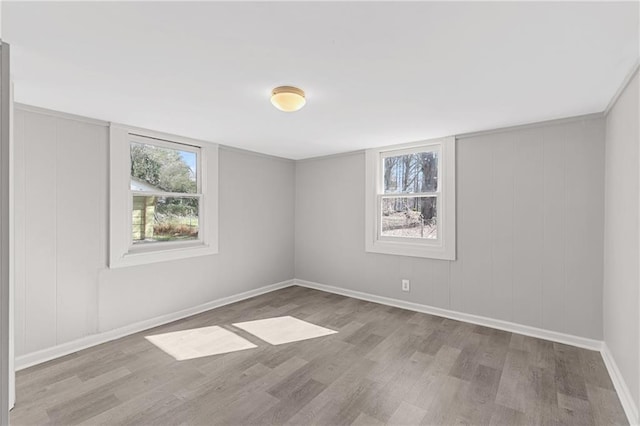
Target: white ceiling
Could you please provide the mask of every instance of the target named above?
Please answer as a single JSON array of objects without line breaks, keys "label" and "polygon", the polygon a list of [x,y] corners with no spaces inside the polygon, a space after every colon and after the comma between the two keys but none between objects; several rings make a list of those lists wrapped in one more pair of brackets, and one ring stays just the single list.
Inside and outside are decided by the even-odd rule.
[{"label": "white ceiling", "polygon": [[[296,159],[602,111],[638,59],[638,2],[533,3],[371,3],[367,2],[341,3],[183,3],[175,2],[101,3],[4,3],[2,17],[3,39],[12,45],[12,68],[16,101],[72,113],[208,140],[251,150]],[[270,90],[277,85],[296,85],[307,91],[307,106],[297,113],[282,113],[269,104]]]}]

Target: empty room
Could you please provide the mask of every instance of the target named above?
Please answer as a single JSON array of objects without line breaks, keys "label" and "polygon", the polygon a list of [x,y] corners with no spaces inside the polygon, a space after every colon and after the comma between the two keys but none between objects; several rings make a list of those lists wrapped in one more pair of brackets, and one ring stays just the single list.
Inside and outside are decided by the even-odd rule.
[{"label": "empty room", "polygon": [[640,1],[534,2],[355,2],[1,1],[0,6],[0,425],[640,425]]}]

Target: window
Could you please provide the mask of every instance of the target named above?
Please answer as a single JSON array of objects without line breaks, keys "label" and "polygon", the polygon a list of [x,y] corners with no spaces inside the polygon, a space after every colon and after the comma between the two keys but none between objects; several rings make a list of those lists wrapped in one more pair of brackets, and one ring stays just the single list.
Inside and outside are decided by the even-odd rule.
[{"label": "window", "polygon": [[380,253],[453,260],[455,259],[455,137],[369,150],[366,153],[366,251]]},{"label": "window", "polygon": [[130,136],[130,189],[132,204],[132,244],[199,240],[198,234],[200,218],[199,211],[200,200],[202,196],[199,170],[200,148],[186,145],[153,140],[137,136]]},{"label": "window", "polygon": [[217,145],[140,129],[135,129],[112,124],[110,128],[110,267],[120,267],[217,253]]}]

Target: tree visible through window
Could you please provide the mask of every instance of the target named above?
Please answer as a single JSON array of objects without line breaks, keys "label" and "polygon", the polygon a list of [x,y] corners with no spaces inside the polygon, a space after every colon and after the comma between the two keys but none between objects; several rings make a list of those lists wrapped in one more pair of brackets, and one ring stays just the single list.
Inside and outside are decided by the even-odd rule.
[{"label": "tree visible through window", "polygon": [[130,147],[131,182],[130,187],[132,198],[132,239],[135,244],[141,243],[198,239],[200,217],[199,213],[200,199],[198,172],[198,149],[173,143],[163,143],[159,145],[152,143],[131,142]]},{"label": "tree visible through window", "polygon": [[381,237],[396,237],[438,239],[437,213],[438,195],[438,151],[422,151],[397,155],[390,154],[382,156],[383,166],[383,193],[380,197],[380,227]]}]

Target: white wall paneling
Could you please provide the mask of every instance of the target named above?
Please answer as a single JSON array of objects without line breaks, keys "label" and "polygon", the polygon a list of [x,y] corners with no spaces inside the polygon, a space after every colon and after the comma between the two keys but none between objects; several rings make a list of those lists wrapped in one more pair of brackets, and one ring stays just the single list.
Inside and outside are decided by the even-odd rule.
[{"label": "white wall paneling", "polygon": [[104,123],[17,105],[15,134],[16,288],[16,356],[23,356],[90,336],[166,315],[293,278],[294,165],[292,161],[220,147],[220,254],[112,270],[107,268],[108,130]]},{"label": "white wall paneling", "polygon": [[14,150],[15,152],[13,135],[14,129],[14,99],[13,101],[14,89],[13,83],[11,80],[10,85],[9,114],[9,140],[10,160],[9,172],[10,176],[9,201],[9,224],[10,228],[9,235],[9,251],[10,255],[9,282],[9,408],[12,409],[15,404],[15,339],[14,314],[15,308],[14,304],[15,286],[15,256],[13,255],[15,244],[15,228],[14,223],[15,219],[14,208],[15,193],[14,180],[14,173],[15,167],[13,162]]},{"label": "white wall paneling", "polygon": [[[421,259],[364,252],[364,153],[300,161],[296,165],[296,278],[358,292],[385,297],[595,340],[602,340],[601,302],[603,250],[604,119],[600,116],[588,116],[577,120],[559,121],[460,138],[457,143],[457,187],[458,259],[454,261]],[[404,277],[412,280],[411,293],[401,292],[400,282]]]},{"label": "white wall paneling", "polygon": [[16,369],[20,370],[35,365],[90,347],[97,345],[135,333],[146,330],[222,306],[233,303],[293,285],[293,279],[261,287],[249,291],[236,294],[177,311],[133,323],[106,331],[93,334],[87,336],[16,357]]},{"label": "white wall paneling", "polygon": [[10,368],[10,310],[10,267],[11,261],[10,240],[10,202],[11,162],[10,111],[11,105],[10,88],[9,45],[0,41],[0,425],[8,425],[8,417],[11,396],[10,385],[11,381],[10,376],[12,372]]},{"label": "white wall paneling", "polygon": [[604,281],[603,294],[604,340],[609,352],[610,361],[616,365],[619,379],[617,389],[626,411],[632,422],[639,423],[638,408],[640,404],[640,252],[639,248],[640,216],[639,202],[640,192],[640,139],[639,120],[640,114],[639,79],[637,71],[611,106],[606,118],[606,153],[604,247]]}]

